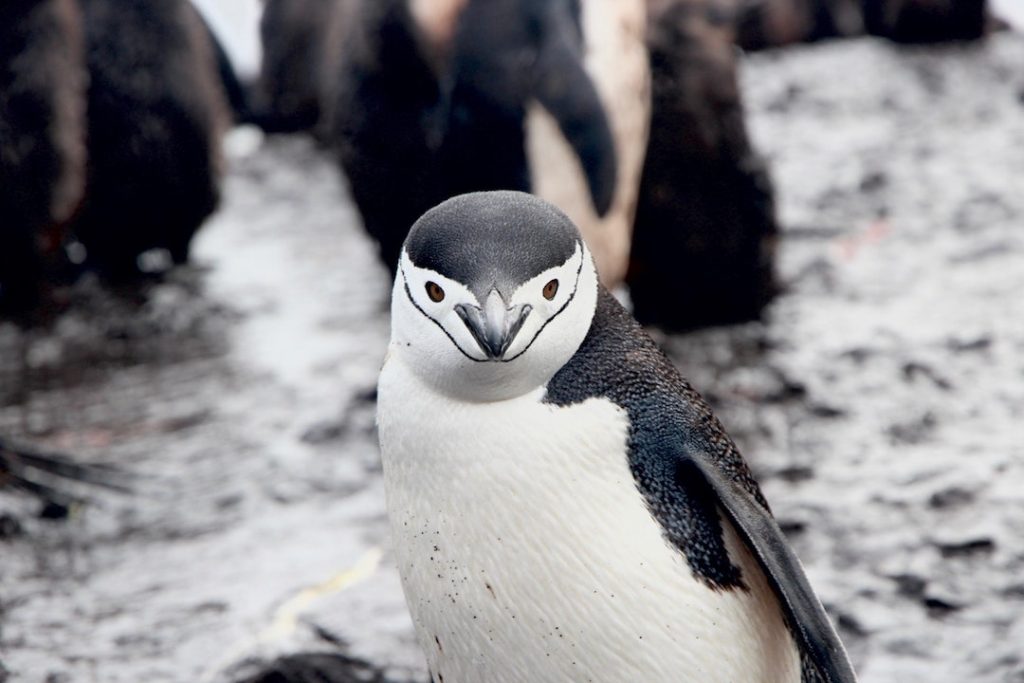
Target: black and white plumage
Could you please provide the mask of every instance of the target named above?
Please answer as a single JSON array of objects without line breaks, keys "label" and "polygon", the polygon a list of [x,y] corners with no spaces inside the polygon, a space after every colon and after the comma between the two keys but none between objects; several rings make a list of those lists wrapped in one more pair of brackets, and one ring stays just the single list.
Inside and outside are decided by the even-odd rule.
[{"label": "black and white plumage", "polygon": [[592,259],[571,222],[559,210],[528,194],[501,192],[459,196],[426,213],[412,229],[400,263],[392,298],[392,339],[380,379],[378,415],[389,515],[405,594],[435,683],[550,681],[852,682],[856,679],[841,644],[738,451],[707,406],[638,325],[599,283]]},{"label": "black and white plumage", "polygon": [[372,0],[354,1],[342,45],[332,136],[368,233],[379,243],[382,260],[394,272],[407,229],[422,212],[451,195],[472,190],[522,190],[548,197],[577,218],[611,282],[620,282],[625,272],[633,210],[647,130],[649,100],[642,0]]}]

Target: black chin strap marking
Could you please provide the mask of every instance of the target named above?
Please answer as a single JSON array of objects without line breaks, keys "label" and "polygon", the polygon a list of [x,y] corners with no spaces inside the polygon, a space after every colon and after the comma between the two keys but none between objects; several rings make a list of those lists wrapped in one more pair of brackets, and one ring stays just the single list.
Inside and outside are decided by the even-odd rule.
[{"label": "black chin strap marking", "polygon": [[585,262],[584,254],[581,246],[580,263],[576,273],[574,284],[572,292],[566,301],[552,316],[548,318],[538,330],[528,344],[524,347],[522,351],[510,358],[501,360],[500,362],[511,362],[523,355],[533,344],[549,323],[561,314],[573,300],[578,289],[582,269]]},{"label": "black chin strap marking", "polygon": [[428,313],[421,307],[417,303],[413,297],[410,289],[409,284],[404,272],[404,268],[400,263],[399,268],[403,281],[403,286],[406,293],[407,297],[414,307],[423,315],[434,323],[445,335],[459,351],[463,355],[471,361],[479,363],[490,362],[486,359],[477,359],[468,354],[458,343],[439,321]]},{"label": "black chin strap marking", "polygon": [[[509,363],[521,357],[533,344],[548,325],[563,312],[574,299],[578,289],[583,266],[585,262],[585,254],[580,246],[580,263],[576,271],[573,289],[570,295],[562,306],[544,322],[527,345],[513,357],[505,359],[499,359],[498,362]],[[404,290],[410,302],[419,312],[435,324],[445,335],[459,351],[462,355],[474,362],[481,363],[491,362],[491,359],[477,359],[470,355],[460,345],[441,323],[422,308],[415,300],[411,292],[408,280],[404,271],[404,267],[400,260],[399,265],[399,271],[402,277]]]}]

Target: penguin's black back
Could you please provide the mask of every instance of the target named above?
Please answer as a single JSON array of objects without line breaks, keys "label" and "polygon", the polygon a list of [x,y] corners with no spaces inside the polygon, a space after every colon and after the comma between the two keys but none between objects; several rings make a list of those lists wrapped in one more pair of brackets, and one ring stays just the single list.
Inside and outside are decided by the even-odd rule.
[{"label": "penguin's black back", "polygon": [[219,139],[227,124],[228,107],[218,75],[213,46],[199,18],[184,0],[83,0],[90,79],[89,96],[89,176],[86,202],[75,229],[94,267],[117,279],[134,274],[137,255],[150,248],[168,248],[176,263],[186,260],[192,235],[218,203],[220,174]]}]

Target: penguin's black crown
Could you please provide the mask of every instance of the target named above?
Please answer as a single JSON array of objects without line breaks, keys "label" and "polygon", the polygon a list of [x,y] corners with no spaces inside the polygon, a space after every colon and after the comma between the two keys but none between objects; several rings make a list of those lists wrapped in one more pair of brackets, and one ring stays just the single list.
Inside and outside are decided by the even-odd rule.
[{"label": "penguin's black crown", "polygon": [[418,267],[432,270],[463,284],[482,300],[492,287],[506,297],[519,285],[546,270],[564,263],[574,254],[581,240],[578,230],[566,215],[550,204],[530,194],[511,191],[493,191],[465,194],[449,199],[425,213],[413,226],[406,240],[405,249],[412,263]]}]

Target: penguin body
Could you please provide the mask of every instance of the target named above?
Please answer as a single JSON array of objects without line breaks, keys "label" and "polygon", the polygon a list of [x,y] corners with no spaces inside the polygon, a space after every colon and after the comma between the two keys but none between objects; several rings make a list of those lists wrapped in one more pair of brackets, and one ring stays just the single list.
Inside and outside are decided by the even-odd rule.
[{"label": "penguin body", "polygon": [[993,16],[984,0],[810,0],[759,0],[740,4],[736,8],[736,43],[745,50],[757,50],[801,42],[813,42],[836,37],[848,37],[867,34],[885,38],[900,43],[929,43],[978,39],[1001,27],[1000,21]]},{"label": "penguin body", "polygon": [[137,275],[137,256],[148,249],[167,248],[175,264],[187,261],[191,237],[219,202],[221,170],[220,141],[229,121],[229,111],[209,35],[196,11],[184,0],[83,0],[89,71],[88,194],[74,231],[87,250],[89,264],[112,279],[125,279]]},{"label": "penguin body", "polygon": [[59,260],[68,222],[81,201],[85,183],[85,60],[79,12],[74,0],[11,0],[0,5],[0,310],[20,315],[28,314],[36,306],[47,270]]},{"label": "penguin body", "polygon": [[359,0],[352,11],[352,21],[344,31],[340,52],[331,136],[367,233],[378,243],[381,259],[393,274],[408,227],[425,210],[441,199],[440,180],[436,166],[436,151],[443,133],[439,111],[440,88],[437,77],[424,57],[422,42],[404,0],[382,0],[371,2]]},{"label": "penguin body", "polygon": [[[627,244],[635,186],[646,133],[646,65],[640,60],[635,76],[642,81],[621,97],[638,93],[637,113],[612,119],[601,95],[612,102],[616,84],[602,89],[594,83],[602,75],[585,67],[593,59],[584,29],[601,20],[619,27],[640,46],[643,36],[630,28],[642,23],[643,3],[637,0],[612,5],[604,0],[554,0],[453,0],[431,4],[419,0],[360,2],[345,38],[338,79],[334,132],[342,165],[368,232],[380,243],[382,260],[394,271],[408,227],[427,208],[452,195],[473,190],[504,189],[568,195],[565,205],[584,206],[595,216],[616,216],[614,229],[628,233],[624,239],[604,240],[600,232],[613,230],[597,220],[584,224],[585,239],[595,235],[595,249],[618,262],[609,272],[625,271],[625,251],[604,249],[604,241]],[[531,111],[542,107],[549,114],[547,127],[539,134]],[[548,173],[575,179],[568,192],[560,190],[564,183],[543,178]],[[616,11],[588,13],[590,4],[602,4]],[[538,140],[557,138],[558,152]],[[602,43],[616,50],[622,43],[607,39]],[[637,140],[620,142],[613,136],[627,134]],[[636,65],[635,49],[626,62]],[[632,152],[620,157],[619,148]]]},{"label": "penguin body", "polygon": [[701,0],[660,0],[650,2],[647,39],[652,67],[652,115],[650,140],[643,170],[634,229],[630,268],[627,276],[636,317],[641,322],[675,330],[742,322],[757,318],[776,292],[774,263],[777,228],[772,186],[764,163],[751,147],[737,77],[736,50],[732,43],[732,25],[716,19]]},{"label": "penguin body", "polygon": [[539,103],[529,105],[527,123],[527,148],[534,193],[563,210],[580,229],[596,261],[601,281],[611,288],[624,281],[629,260],[637,202],[651,119],[651,72],[645,40],[647,13],[646,3],[617,0],[588,0],[581,3],[581,23],[586,40],[583,66],[594,84],[611,129],[617,163],[617,176],[611,204],[606,212],[599,212],[590,198],[580,166],[554,118]]},{"label": "penguin body", "polygon": [[289,132],[313,129],[320,121],[326,94],[325,69],[333,15],[343,0],[268,0],[264,5],[260,26],[262,57],[258,86],[257,123],[267,132]]},{"label": "penguin body", "polygon": [[392,301],[392,339],[379,384],[378,417],[389,515],[399,570],[416,629],[435,683],[550,681],[762,681],[766,682],[855,681],[841,646],[739,453],[705,404],[649,338],[599,283],[591,256],[567,217],[535,197],[505,192],[458,196],[427,213],[413,228],[402,254]]}]

